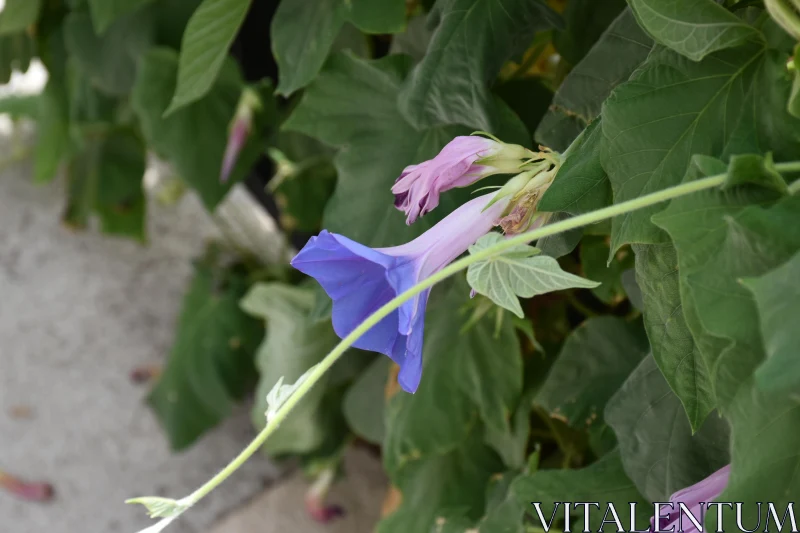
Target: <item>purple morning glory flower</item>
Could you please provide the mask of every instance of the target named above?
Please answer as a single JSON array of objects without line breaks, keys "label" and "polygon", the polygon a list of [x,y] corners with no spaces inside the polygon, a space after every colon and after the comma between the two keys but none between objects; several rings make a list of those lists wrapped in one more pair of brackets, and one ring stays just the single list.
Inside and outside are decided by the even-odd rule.
[{"label": "purple morning glory flower", "polygon": [[[508,201],[499,201],[484,211],[495,192],[470,200],[412,242],[394,247],[373,249],[337,234],[324,231],[310,240],[291,262],[294,267],[317,280],[333,301],[332,321],[335,332],[343,338],[351,332],[371,314],[396,296],[444,267],[466,251],[468,247],[493,228]],[[374,326],[354,343],[354,347],[386,354],[400,366],[398,380],[403,390],[413,393],[418,389],[422,371],[422,351],[425,310],[430,288],[405,303]]]},{"label": "purple morning glory flower", "polygon": [[[669,514],[669,520],[665,515],[661,515],[660,526],[661,531],[669,530],[674,525],[674,531],[678,532],[679,509],[679,503],[683,503],[695,518],[702,522],[703,510],[701,503],[708,503],[716,499],[727,486],[730,470],[730,465],[726,465],[700,482],[678,491],[671,496],[669,501],[674,505],[674,511],[668,507],[661,510]],[[688,517],[682,520],[684,533],[700,533]],[[651,520],[651,531],[656,531],[655,524],[655,516]]]},{"label": "purple morning glory flower", "polygon": [[532,152],[519,145],[508,144],[478,136],[460,136],[455,138],[443,148],[437,156],[432,159],[419,164],[406,167],[391,189],[395,197],[395,206],[407,215],[407,224],[411,224],[419,217],[431,211],[439,204],[439,194],[453,188],[467,186],[482,178],[494,174],[519,172],[523,160],[531,156]]}]

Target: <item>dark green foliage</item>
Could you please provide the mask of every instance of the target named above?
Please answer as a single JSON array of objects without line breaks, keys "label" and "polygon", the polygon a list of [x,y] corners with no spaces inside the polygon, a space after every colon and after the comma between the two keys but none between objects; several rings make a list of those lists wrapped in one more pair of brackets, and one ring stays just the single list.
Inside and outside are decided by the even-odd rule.
[{"label": "dark green foliage", "polygon": [[668,501],[670,495],[705,478],[729,462],[728,424],[716,413],[712,413],[698,431],[694,432],[677,397],[671,390],[652,357],[647,356],[629,377],[606,406],[605,417],[617,435],[624,468],[641,492],[652,501]]},{"label": "dark green foliage", "polygon": [[143,181],[146,159],[144,142],[129,130],[118,130],[99,138],[90,138],[69,163],[67,173],[69,184],[68,203],[64,217],[66,223],[77,228],[86,226],[91,213],[99,215],[102,230],[107,233],[124,235],[144,241],[146,205]]},{"label": "dark green foliage", "polygon": [[216,264],[212,255],[196,265],[195,276],[185,296],[174,344],[164,372],[148,399],[168,435],[172,448],[178,450],[186,448],[205,432],[215,426],[229,415],[234,405],[243,398],[255,382],[254,356],[263,332],[263,325],[240,309],[239,302],[248,289],[245,274],[240,268],[225,268]]},{"label": "dark green foliage", "polygon": [[207,208],[212,210],[222,199],[233,184],[242,178],[259,154],[260,148],[257,136],[252,135],[242,152],[230,179],[223,183],[220,178],[224,150],[227,142],[229,124],[233,118],[244,85],[234,64],[226,63],[213,89],[203,99],[164,116],[173,95],[178,66],[178,54],[164,48],[154,48],[141,58],[140,70],[132,95],[132,104],[140,120],[145,137],[153,148],[172,162],[181,177],[197,190]]}]

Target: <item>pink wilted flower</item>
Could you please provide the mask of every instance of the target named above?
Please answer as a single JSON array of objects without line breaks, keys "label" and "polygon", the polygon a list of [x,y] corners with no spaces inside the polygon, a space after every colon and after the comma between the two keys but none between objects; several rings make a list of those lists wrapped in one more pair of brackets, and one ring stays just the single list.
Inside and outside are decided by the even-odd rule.
[{"label": "pink wilted flower", "polygon": [[[701,533],[689,517],[680,511],[679,504],[683,504],[702,526],[704,506],[718,498],[727,486],[731,465],[727,465],[696,484],[678,491],[671,496],[669,502],[673,504],[674,510],[667,506],[663,511],[657,528],[656,525],[656,517],[652,517],[650,531],[678,531],[681,525],[683,533]],[[682,514],[685,519],[681,519]],[[682,524],[678,524],[680,519]]]},{"label": "pink wilted flower", "polygon": [[51,484],[43,482],[35,482],[25,481],[10,474],[0,471],[0,486],[19,497],[23,499],[35,501],[47,501],[53,498],[54,490]]},{"label": "pink wilted flower", "polygon": [[410,225],[419,217],[431,211],[438,205],[440,193],[455,188],[467,186],[489,175],[519,172],[524,160],[532,156],[533,152],[519,145],[505,143],[484,137],[474,136],[457,136],[442,149],[438,155],[430,160],[406,167],[391,189],[395,197],[395,206],[407,215],[406,223]]},{"label": "pink wilted flower", "polygon": [[[317,280],[333,301],[332,322],[338,336],[344,338],[374,312],[392,299],[443,268],[463,253],[482,236],[494,227],[507,204],[507,199],[489,205],[496,193],[490,193],[476,198],[464,204],[422,235],[408,243],[390,248],[370,248],[337,234],[324,231],[310,240],[291,262],[295,268]],[[403,304],[355,341],[354,347],[386,354],[400,366],[398,381],[405,391],[415,393],[421,378],[424,317],[430,289],[426,289]]]}]

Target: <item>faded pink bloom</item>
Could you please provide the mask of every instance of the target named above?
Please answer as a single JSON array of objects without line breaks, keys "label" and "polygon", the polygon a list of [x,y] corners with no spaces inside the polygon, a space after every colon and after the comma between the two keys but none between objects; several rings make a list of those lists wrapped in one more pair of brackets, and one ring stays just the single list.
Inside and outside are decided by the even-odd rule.
[{"label": "faded pink bloom", "polygon": [[455,188],[467,186],[482,178],[494,174],[519,172],[523,160],[533,154],[522,146],[504,143],[478,136],[460,136],[455,138],[443,148],[437,156],[430,160],[406,167],[391,189],[395,197],[395,206],[407,215],[407,224],[411,224],[419,217],[431,211],[438,205],[440,193]]},{"label": "faded pink bloom", "polygon": [[0,471],[0,486],[19,497],[23,499],[42,502],[51,500],[54,493],[54,488],[49,483],[39,482],[28,482],[20,479],[7,473]]}]

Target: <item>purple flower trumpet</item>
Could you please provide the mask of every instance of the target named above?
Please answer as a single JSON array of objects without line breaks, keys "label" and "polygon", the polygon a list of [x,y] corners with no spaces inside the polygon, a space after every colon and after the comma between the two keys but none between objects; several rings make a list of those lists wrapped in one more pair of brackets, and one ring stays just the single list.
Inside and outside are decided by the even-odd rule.
[{"label": "purple flower trumpet", "polygon": [[[491,193],[469,201],[419,237],[406,244],[389,248],[369,248],[340,235],[324,231],[310,240],[291,262],[294,267],[317,280],[333,301],[332,321],[335,332],[343,338],[350,333],[372,313],[395,297],[443,268],[467,250],[469,246],[494,227],[508,201],[500,201],[485,209],[496,193]],[[422,371],[422,353],[425,310],[430,288],[415,296],[374,326],[354,343],[354,347],[386,354],[400,366],[398,380],[403,390],[413,393],[418,389]]]},{"label": "purple flower trumpet", "polygon": [[[684,504],[691,514],[699,520],[702,526],[703,506],[719,497],[727,485],[731,466],[727,465],[699,482],[676,492],[670,497],[670,501],[674,506],[674,510],[668,507],[664,510],[669,516],[661,516],[659,522],[659,528],[656,527],[656,516],[651,519],[651,531],[669,531],[674,525],[674,531],[678,531],[680,514],[679,504]],[[700,533],[689,518],[682,520],[684,533]]]},{"label": "purple flower trumpet", "polygon": [[467,186],[484,177],[495,174],[519,172],[524,160],[531,156],[532,152],[519,145],[508,144],[478,136],[460,136],[455,138],[443,148],[437,156],[430,160],[406,167],[391,189],[395,197],[395,206],[407,215],[406,223],[410,225],[419,217],[431,211],[438,205],[440,193],[455,188]]}]

